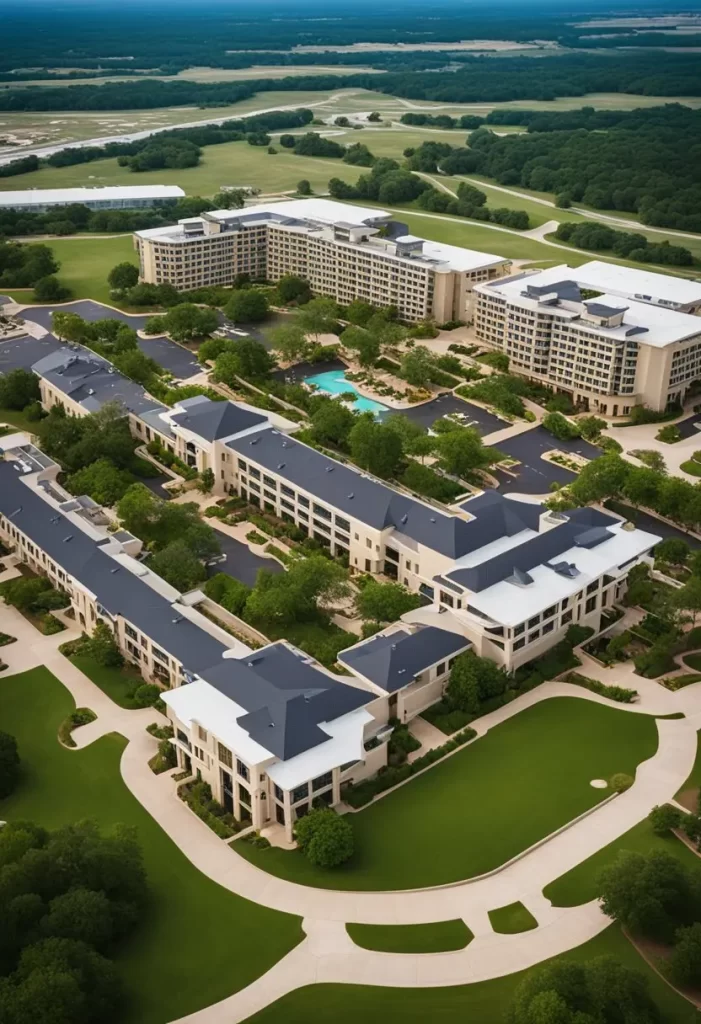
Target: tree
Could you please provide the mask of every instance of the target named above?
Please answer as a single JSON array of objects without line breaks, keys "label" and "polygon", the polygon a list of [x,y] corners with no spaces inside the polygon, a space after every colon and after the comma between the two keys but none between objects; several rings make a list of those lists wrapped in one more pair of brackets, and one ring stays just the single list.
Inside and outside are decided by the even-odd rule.
[{"label": "tree", "polygon": [[501,456],[496,450],[483,445],[481,436],[475,427],[459,427],[458,429],[439,434],[435,441],[435,449],[439,457],[441,466],[449,473],[459,477],[464,477],[477,469],[485,467],[498,460]]},{"label": "tree", "polygon": [[562,413],[556,411],[550,412],[543,418],[542,426],[557,438],[561,440],[571,440],[580,436],[580,433],[577,425],[568,420]]},{"label": "tree", "polygon": [[311,811],[295,823],[295,836],[300,847],[312,865],[322,868],[334,868],[345,862],[352,856],[354,849],[353,828],[347,816],[341,817],[329,808],[319,808]]},{"label": "tree", "polygon": [[427,431],[419,424],[405,415],[397,413],[388,417],[384,422],[384,426],[398,434],[402,442],[403,451],[410,455],[423,457],[433,452],[435,448],[435,438],[429,435]]},{"label": "tree", "polygon": [[508,683],[508,678],[504,670],[487,658],[479,657],[469,652],[458,657],[451,670],[447,690],[447,696],[452,706],[471,714],[477,714],[481,702],[504,693]]},{"label": "tree", "polygon": [[244,207],[246,199],[249,193],[244,189],[228,189],[219,192],[214,196],[212,201],[215,209],[239,209]]},{"label": "tree", "polygon": [[373,366],[380,354],[380,344],[377,338],[367,330],[359,326],[351,325],[344,330],[341,336],[341,342],[347,348],[357,351],[361,366],[368,367]]},{"label": "tree", "polygon": [[301,179],[297,184],[297,193],[303,196],[307,196],[311,195],[313,191],[309,180],[305,179]]},{"label": "tree", "polygon": [[691,552],[688,543],[681,539],[672,537],[661,541],[656,547],[654,552],[656,560],[679,566],[684,565]]},{"label": "tree", "polygon": [[597,884],[604,912],[633,933],[664,942],[671,942],[677,927],[693,923],[701,912],[701,881],[697,875],[689,871],[678,859],[664,851],[654,851],[646,855],[622,850],[616,859],[600,873]]},{"label": "tree", "polygon": [[42,930],[45,935],[74,940],[83,942],[100,950],[104,950],[109,944],[113,936],[112,908],[109,900],[103,892],[98,892],[85,888],[76,888],[63,893],[51,900],[48,906],[48,914],[42,919]]},{"label": "tree", "polygon": [[206,579],[206,570],[202,563],[190,549],[184,541],[175,541],[151,557],[149,565],[153,572],[160,576],[182,593],[191,590],[199,583]]},{"label": "tree", "polygon": [[20,759],[16,740],[14,736],[4,732],[0,732],[0,798],[4,798],[10,795],[16,787],[20,774]]},{"label": "tree", "polygon": [[65,286],[53,275],[49,275],[36,281],[34,287],[34,299],[39,303],[60,302],[65,301],[71,297],[71,290]]},{"label": "tree", "polygon": [[364,327],[376,313],[377,309],[371,304],[362,300],[357,299],[348,304],[345,310],[345,318],[352,324]]},{"label": "tree", "polygon": [[246,288],[234,292],[225,307],[225,314],[232,321],[236,323],[253,323],[265,321],[269,314],[269,302],[265,293],[253,288]]},{"label": "tree", "polygon": [[603,419],[590,414],[589,416],[580,417],[577,422],[581,436],[587,440],[594,441],[607,426],[607,422]]},{"label": "tree", "polygon": [[235,387],[237,376],[247,379],[262,379],[268,377],[276,364],[264,346],[252,338],[246,337],[239,340],[216,359],[212,375],[213,381],[220,381]]},{"label": "tree", "polygon": [[109,627],[99,619],[92,634],[85,643],[85,652],[100,665],[107,667],[119,667],[123,664],[124,659]]},{"label": "tree", "polygon": [[701,577],[692,575],[680,590],[674,591],[673,600],[674,606],[683,611],[690,613],[694,624],[695,624],[697,615],[701,612]]},{"label": "tree", "polygon": [[631,465],[628,469],[622,488],[622,495],[636,507],[656,507],[661,484],[663,479],[660,473],[653,469],[645,467],[636,467]]},{"label": "tree", "polygon": [[675,945],[669,961],[669,966],[673,979],[679,984],[697,987],[701,984],[701,922],[696,922],[690,926],[677,930],[675,937]]},{"label": "tree", "polygon": [[397,472],[402,456],[402,445],[400,437],[393,431],[376,422],[371,414],[364,414],[358,418],[349,435],[349,445],[353,460],[360,466],[385,479],[392,477]]},{"label": "tree", "polygon": [[648,816],[648,820],[652,827],[654,834],[658,836],[665,836],[669,834],[672,829],[678,828],[681,823],[684,814],[677,808],[670,804],[663,805],[654,807]]},{"label": "tree", "polygon": [[399,584],[393,583],[381,583],[373,580],[361,589],[356,599],[356,604],[358,612],[363,619],[375,620],[379,622],[395,622],[405,613],[419,607],[421,603],[419,596],[411,593]]},{"label": "tree", "polygon": [[312,296],[311,288],[308,281],[301,277],[290,274],[286,274],[277,283],[276,288],[277,294],[281,305],[287,305],[296,304],[301,305],[309,301]]},{"label": "tree", "polygon": [[273,574],[265,570],[259,571],[255,587],[246,601],[245,616],[249,621],[287,623],[317,617],[319,606],[345,597],[349,593],[346,572],[340,565],[321,555],[315,555],[308,558],[294,562],[285,574]]},{"label": "tree", "polygon": [[338,308],[335,300],[325,297],[318,297],[308,302],[295,313],[295,323],[306,335],[310,335],[318,341],[319,335],[334,333],[337,327],[338,317]]},{"label": "tree", "polygon": [[137,285],[139,277],[139,271],[138,267],[130,262],[126,261],[115,265],[109,273],[107,278],[109,286],[112,290],[123,294],[127,289]]},{"label": "tree", "polygon": [[218,324],[218,318],[216,310],[208,308],[202,308],[192,303],[182,303],[172,307],[161,320],[160,327],[161,332],[167,333],[176,341],[183,342],[206,336],[216,329]]},{"label": "tree", "polygon": [[380,113],[376,111],[372,111],[368,116],[368,122],[379,122],[383,119]]},{"label": "tree", "polygon": [[16,608],[20,611],[31,611],[41,595],[52,588],[48,580],[44,577],[20,577],[4,583],[2,596],[6,603]]},{"label": "tree", "polygon": [[623,965],[612,957],[604,956],[582,963],[560,960],[553,960],[536,970],[529,972],[518,987],[508,1017],[510,1024],[620,1024],[624,1021],[630,1024],[659,1024],[660,1018],[659,1010],[648,992],[646,979],[642,974]]},{"label": "tree", "polygon": [[32,402],[40,401],[41,397],[38,378],[33,372],[23,369],[14,369],[0,377],[0,407],[13,410],[19,410],[23,409]]},{"label": "tree", "polygon": [[403,378],[414,387],[427,388],[431,381],[434,370],[434,361],[429,350],[422,346],[415,346],[402,357],[400,372]]},{"label": "tree", "polygon": [[210,468],[205,468],[200,475],[200,479],[198,484],[198,488],[203,494],[210,493],[213,489],[215,482],[215,478],[213,470]]},{"label": "tree", "polygon": [[305,334],[301,327],[295,323],[288,323],[274,329],[269,332],[267,336],[272,348],[277,351],[285,362],[293,363],[303,358],[307,352],[308,344]]},{"label": "tree", "polygon": [[72,494],[79,495],[86,494],[102,505],[111,506],[117,502],[131,485],[134,479],[130,472],[117,468],[112,461],[106,458],[102,458],[79,470],[67,478],[66,487]]},{"label": "tree", "polygon": [[329,399],[320,404],[311,417],[311,428],[315,439],[322,443],[330,443],[342,448],[347,447],[350,432],[357,420],[357,416],[342,402],[334,399]]},{"label": "tree", "polygon": [[578,478],[571,484],[570,489],[578,500],[583,504],[601,501],[609,497],[620,494],[623,489],[629,470],[629,465],[617,454],[602,456],[588,463],[580,472]]}]

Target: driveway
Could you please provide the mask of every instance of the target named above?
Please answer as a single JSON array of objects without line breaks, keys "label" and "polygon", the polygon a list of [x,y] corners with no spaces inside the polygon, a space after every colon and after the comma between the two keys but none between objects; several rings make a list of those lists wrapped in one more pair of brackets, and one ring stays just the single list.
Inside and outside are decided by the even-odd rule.
[{"label": "driveway", "polygon": [[[51,317],[54,311],[74,312],[90,323],[102,319],[117,319],[125,323],[134,330],[141,330],[149,317],[148,315],[128,315],[112,308],[90,300],[85,300],[52,306],[38,306],[25,309],[19,315],[24,319],[40,325],[51,332]],[[167,338],[153,338],[151,339],[139,339],[138,344],[142,352],[180,380],[186,379],[202,371],[195,355]],[[54,335],[49,335],[56,342]]]},{"label": "driveway", "polygon": [[701,443],[701,413],[698,413],[681,421],[676,424],[683,440],[694,436],[698,436]]},{"label": "driveway", "polygon": [[558,450],[580,454],[589,459],[597,458],[603,453],[599,448],[581,439],[570,441],[559,441],[542,427],[538,426],[532,429],[498,444],[499,450],[518,460],[522,464],[517,470],[516,478],[504,473],[497,474],[500,481],[498,489],[502,492],[518,492],[528,494],[546,494],[550,489],[552,483],[567,484],[575,480],[576,474],[560,466],[544,460],[541,456],[548,451]]},{"label": "driveway", "polygon": [[222,571],[251,587],[255,584],[258,571],[262,568],[274,573],[280,573],[284,571],[282,565],[274,559],[260,556],[251,552],[247,545],[217,530],[217,538],[220,544],[222,553],[226,555],[226,560],[209,567],[210,576]]},{"label": "driveway", "polygon": [[424,427],[428,430],[436,420],[450,413],[464,413],[467,417],[464,424],[476,427],[479,433],[483,436],[505,428],[510,424],[484,409],[457,397],[451,394],[444,394],[425,404],[396,411]]},{"label": "driveway", "polygon": [[604,504],[613,511],[625,516],[635,523],[636,527],[643,530],[657,535],[665,539],[681,539],[692,549],[696,550],[701,548],[701,541],[690,534],[647,513],[636,509],[623,503],[614,501],[608,502]]}]

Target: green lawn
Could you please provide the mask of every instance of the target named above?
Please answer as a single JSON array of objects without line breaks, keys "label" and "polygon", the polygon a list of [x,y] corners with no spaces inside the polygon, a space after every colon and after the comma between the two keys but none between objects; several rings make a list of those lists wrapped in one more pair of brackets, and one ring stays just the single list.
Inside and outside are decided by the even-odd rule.
[{"label": "green lawn", "polygon": [[697,750],[695,761],[692,771],[689,777],[676,795],[676,799],[691,810],[696,810],[698,797],[698,792],[701,785],[701,732],[699,732]]},{"label": "green lawn", "polygon": [[128,694],[137,685],[142,685],[145,681],[139,671],[126,664],[122,669],[100,665],[92,658],[87,655],[73,655],[68,659],[90,679],[112,700],[121,707],[128,709],[139,707]]},{"label": "green lawn", "polygon": [[463,920],[456,919],[451,921],[414,925],[385,925],[347,924],[346,928],[349,935],[355,943],[363,948],[382,952],[399,953],[432,953],[456,950],[465,948],[474,936]]},{"label": "green lawn", "polygon": [[152,897],[148,914],[115,958],[133,1001],[126,1018],[130,1024],[164,1024],[224,998],[253,981],[271,967],[303,938],[299,919],[255,905],[216,885],[195,869],[127,789],[120,776],[119,763],[126,741],[112,733],[81,752],[64,749],[57,740],[58,725],[75,709],[70,694],[48,670],[41,668],[18,675],[0,678],[0,720],[3,729],[16,736],[23,764],[23,777],[17,792],[0,803],[0,817],[7,819],[31,819],[49,828],[91,817],[105,828],[119,822],[135,827],[144,855]]},{"label": "green lawn", "polygon": [[608,793],[589,786],[593,778],[609,778],[619,770],[634,776],[637,764],[653,755],[657,747],[657,731],[654,719],[574,698],[554,698],[535,705],[495,728],[490,733],[351,817],[355,833],[356,853],[342,869],[322,871],[313,867],[300,851],[258,850],[245,843],[237,844],[236,851],[269,872],[308,885],[347,890],[393,890],[442,884],[472,877],[497,867],[599,802]]},{"label": "green lawn", "polygon": [[12,410],[0,407],[0,422],[8,424],[20,431],[26,431],[33,434],[36,431],[37,421],[32,421],[28,419],[23,410]]},{"label": "green lawn", "polygon": [[701,860],[675,836],[659,837],[655,835],[648,821],[643,820],[622,836],[545,887],[543,891],[545,897],[551,901],[554,906],[563,907],[577,906],[596,898],[597,894],[597,878],[602,869],[615,860],[619,852],[623,850],[646,854],[658,850],[663,850],[677,857],[690,868],[701,872]]},{"label": "green lawn", "polygon": [[[400,989],[355,985],[319,984],[298,989],[267,1007],[247,1020],[245,1024],[308,1024],[313,1021],[341,1024],[383,1024],[400,1020],[404,1024],[457,1024],[500,1024],[504,1021],[516,988],[528,972],[519,972],[494,980],[461,986]],[[559,958],[574,962],[580,962],[609,954],[630,968],[642,972],[647,980],[651,994],[660,1008],[664,1024],[696,1024],[698,1017],[694,1008],[671,988],[648,966],[616,926],[612,925],[602,934]]]},{"label": "green lawn", "polygon": [[489,911],[488,916],[494,932],[502,934],[514,934],[538,928],[538,922],[526,907],[519,901],[500,908]]}]

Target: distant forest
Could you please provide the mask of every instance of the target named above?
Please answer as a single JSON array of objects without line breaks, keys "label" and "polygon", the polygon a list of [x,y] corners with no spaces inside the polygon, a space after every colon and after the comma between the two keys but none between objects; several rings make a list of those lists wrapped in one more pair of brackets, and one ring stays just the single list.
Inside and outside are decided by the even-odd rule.
[{"label": "distant forest", "polygon": [[456,71],[439,74],[428,72],[334,75],[316,75],[230,82],[202,83],[183,80],[168,82],[146,78],[136,81],[56,87],[46,86],[0,90],[0,111],[97,110],[126,110],[188,105],[204,108],[231,104],[267,91],[325,91],[343,88],[364,88],[413,99],[452,103],[507,102],[521,100],[551,100],[559,96],[582,96],[592,92],[623,93],[666,96],[701,96],[701,62],[697,55],[654,52],[611,57],[578,53],[539,59],[519,57],[497,60],[487,57],[466,59]]}]

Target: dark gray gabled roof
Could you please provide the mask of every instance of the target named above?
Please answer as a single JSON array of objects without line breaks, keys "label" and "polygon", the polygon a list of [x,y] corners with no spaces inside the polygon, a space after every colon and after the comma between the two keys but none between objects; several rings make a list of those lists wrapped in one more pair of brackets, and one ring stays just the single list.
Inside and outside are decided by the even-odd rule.
[{"label": "dark gray gabled roof", "polygon": [[428,668],[471,647],[471,642],[459,634],[431,626],[425,626],[414,632],[400,630],[387,635],[380,634],[339,654],[339,661],[388,692],[392,693],[411,683],[416,676]]},{"label": "dark gray gabled roof", "polygon": [[244,409],[230,401],[214,401],[206,398],[204,401],[187,406],[184,412],[172,416],[173,422],[208,441],[229,437],[267,421],[264,415]]},{"label": "dark gray gabled roof", "polygon": [[[470,591],[479,592],[495,584],[510,579],[517,571],[520,575],[519,581],[522,586],[529,571],[539,565],[557,562],[559,556],[577,544],[578,538],[584,538],[584,546],[589,546],[593,529],[615,525],[618,519],[594,508],[586,507],[566,512],[566,522],[528,539],[524,543],[475,566],[456,569],[446,575]],[[599,543],[606,538],[602,536],[593,543]]]},{"label": "dark gray gabled roof", "polygon": [[528,283],[527,282],[523,295],[530,298],[539,299],[546,295],[556,294],[558,299],[578,302],[581,301],[581,294],[579,286],[574,280],[564,280],[540,286]]},{"label": "dark gray gabled roof", "polygon": [[90,412],[98,411],[107,401],[119,401],[129,411],[138,415],[147,410],[167,411],[166,407],[150,397],[142,386],[124,376],[109,362],[95,353],[80,346],[66,346],[44,357],[33,364],[32,369],[36,374],[46,379],[51,385]]},{"label": "dark gray gabled roof", "polygon": [[341,512],[379,530],[391,527],[415,541],[451,558],[457,558],[499,538],[536,526],[541,512],[540,506],[508,499],[494,491],[486,492],[460,506],[477,518],[469,521],[459,515],[448,514],[400,493],[356,469],[331,458],[277,430],[269,428],[226,442],[242,458],[271,471]]},{"label": "dark gray gabled roof", "polygon": [[195,673],[220,660],[227,648],[191,621],[180,616],[176,606],[100,548],[108,540],[97,542],[73,524],[30,487],[23,484],[17,462],[0,462],[0,512],[27,534],[37,546],[95,596],[100,604],[112,615],[122,615],[145,632],[156,644],[181,662],[188,671]]},{"label": "dark gray gabled roof", "polygon": [[237,723],[258,743],[284,761],[329,740],[329,735],[319,727],[319,723],[331,721],[374,700],[375,694],[335,679],[309,663],[309,659],[283,642],[277,642],[239,659],[226,659],[201,674],[205,680],[249,712],[238,718]]},{"label": "dark gray gabled roof", "polygon": [[592,300],[584,303],[588,313],[604,318],[608,318],[625,313],[628,307],[614,307]]}]

